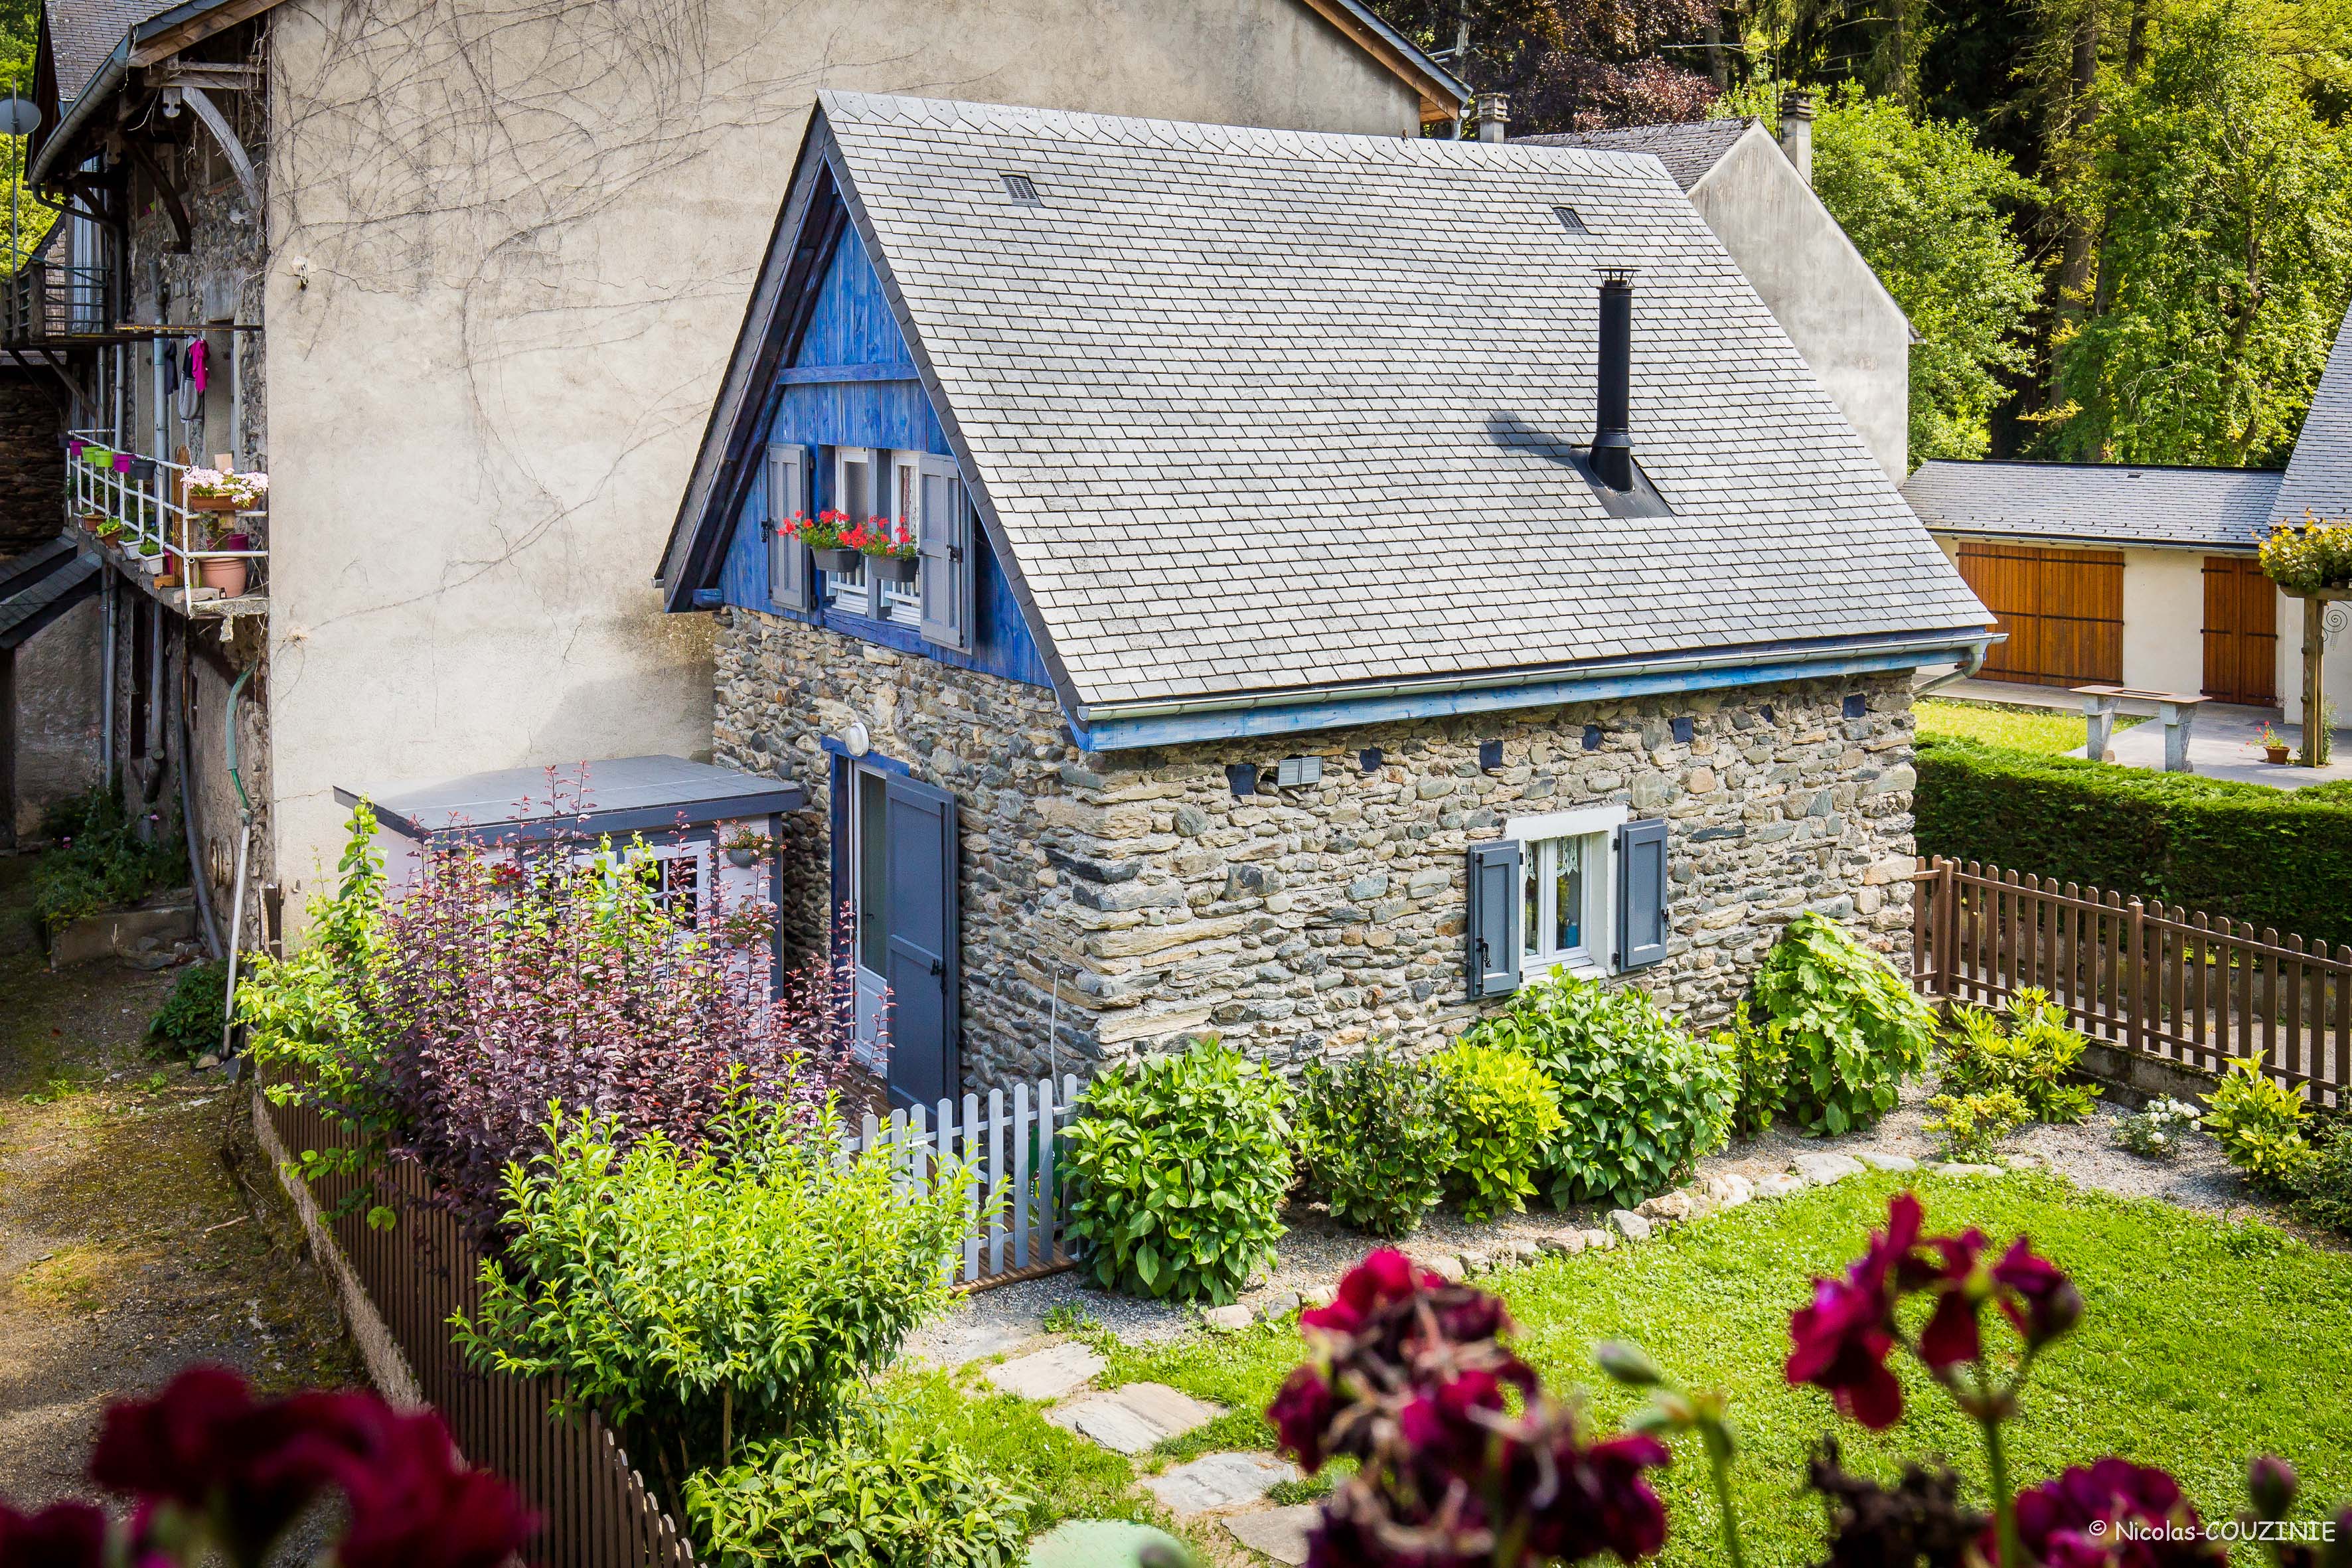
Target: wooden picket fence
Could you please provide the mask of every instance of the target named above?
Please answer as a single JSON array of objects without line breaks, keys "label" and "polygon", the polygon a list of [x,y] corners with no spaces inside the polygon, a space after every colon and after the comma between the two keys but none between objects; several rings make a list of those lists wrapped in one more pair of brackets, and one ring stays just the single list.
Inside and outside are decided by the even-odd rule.
[{"label": "wooden picket fence", "polygon": [[2352,1084],[2352,947],[2336,947],[2149,901],[1983,865],[1939,858],[1920,861],[1914,876],[1912,980],[1922,994],[1992,1006],[2032,986],[2047,992],[2087,1037],[2121,1048],[2212,1073],[2235,1058],[2252,1058],[2285,1085],[2306,1087],[2313,1104],[2336,1105]]},{"label": "wooden picket fence", "polygon": [[857,1133],[844,1141],[852,1152],[887,1146],[903,1188],[934,1181],[943,1163],[963,1163],[970,1173],[964,1189],[967,1218],[961,1258],[950,1269],[960,1289],[971,1291],[1055,1272],[1074,1266],[1063,1229],[1056,1143],[1079,1094],[1077,1079],[1065,1074],[1058,1090],[1050,1078],[1002,1089],[938,1101],[934,1111],[920,1106],[893,1111],[886,1122],[867,1112]]},{"label": "wooden picket fence", "polygon": [[[369,1189],[362,1200],[329,1223],[341,1249],[413,1373],[424,1397],[441,1415],[467,1462],[498,1473],[514,1486],[541,1522],[522,1556],[543,1568],[696,1568],[693,1552],[653,1496],[614,1434],[593,1411],[559,1418],[552,1410],[565,1392],[561,1378],[529,1379],[478,1369],[452,1343],[448,1322],[454,1312],[479,1310],[481,1256],[449,1213],[430,1202],[430,1180],[414,1161],[395,1158],[363,1178],[329,1174],[310,1184],[323,1215],[332,1215],[359,1187]],[[270,1106],[267,1114],[280,1143],[289,1153],[349,1144],[345,1125],[316,1106]],[[398,1222],[386,1230],[369,1227],[364,1212],[374,1202],[394,1208]]]}]

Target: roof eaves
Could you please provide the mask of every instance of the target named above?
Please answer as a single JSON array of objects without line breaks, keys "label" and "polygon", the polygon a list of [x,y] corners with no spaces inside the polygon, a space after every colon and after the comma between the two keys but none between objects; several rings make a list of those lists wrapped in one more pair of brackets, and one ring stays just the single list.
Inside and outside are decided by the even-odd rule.
[{"label": "roof eaves", "polygon": [[1307,4],[1381,61],[1421,95],[1423,123],[1456,119],[1473,94],[1465,82],[1390,25],[1360,0],[1303,0]]}]

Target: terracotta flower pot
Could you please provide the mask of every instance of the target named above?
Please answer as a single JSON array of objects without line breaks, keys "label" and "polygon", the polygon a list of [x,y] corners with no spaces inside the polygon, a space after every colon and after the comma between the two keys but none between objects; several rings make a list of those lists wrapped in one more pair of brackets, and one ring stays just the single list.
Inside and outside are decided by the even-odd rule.
[{"label": "terracotta flower pot", "polygon": [[207,558],[201,563],[201,582],[204,586],[218,589],[224,597],[236,598],[245,593],[248,579],[248,563],[239,558]]},{"label": "terracotta flower pot", "polygon": [[2265,747],[2266,759],[2271,764],[2283,765],[2288,762],[2290,752],[2288,747],[2284,745]]},{"label": "terracotta flower pot", "polygon": [[233,498],[215,496],[190,496],[185,503],[188,510],[194,511],[233,513],[240,510],[237,503]]}]

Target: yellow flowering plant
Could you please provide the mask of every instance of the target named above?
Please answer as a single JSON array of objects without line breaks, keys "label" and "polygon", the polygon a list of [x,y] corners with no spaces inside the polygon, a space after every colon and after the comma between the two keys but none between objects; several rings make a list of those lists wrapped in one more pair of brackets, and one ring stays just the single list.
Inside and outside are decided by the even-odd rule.
[{"label": "yellow flowering plant", "polygon": [[2261,546],[2260,559],[2264,573],[2289,592],[2306,593],[2352,587],[2352,520],[2325,522],[2307,514],[2301,524],[2279,523]]}]

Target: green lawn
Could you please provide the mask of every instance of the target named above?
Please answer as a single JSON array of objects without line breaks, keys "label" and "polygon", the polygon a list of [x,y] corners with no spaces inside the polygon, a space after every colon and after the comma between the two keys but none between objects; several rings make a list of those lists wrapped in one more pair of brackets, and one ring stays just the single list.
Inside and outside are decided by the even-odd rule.
[{"label": "green lawn", "polygon": [[[2082,712],[1922,697],[1914,703],[1916,731],[1919,735],[1957,737],[2041,753],[2062,754],[2083,748],[2086,743],[2086,721]],[[2118,715],[2115,725],[2118,731],[2145,721],[2145,715]]]},{"label": "green lawn", "polygon": [[[2226,1224],[2156,1202],[2120,1200],[2046,1177],[2019,1174],[1990,1181],[1875,1175],[1741,1209],[1632,1249],[1545,1259],[1492,1278],[1524,1328],[1522,1349],[1553,1387],[1587,1384],[1597,1420],[1612,1428],[1637,1402],[1629,1392],[1597,1382],[1589,1350],[1603,1338],[1634,1340],[1684,1382],[1727,1388],[1744,1443],[1738,1492],[1756,1568],[1819,1559],[1820,1503],[1801,1488],[1805,1454],[1821,1433],[1836,1431],[1852,1464],[1886,1478],[1903,1455],[1948,1456],[1981,1493],[1982,1463],[1976,1432],[1914,1368],[1905,1375],[1912,1398],[1905,1422],[1879,1437],[1834,1418],[1824,1394],[1783,1383],[1789,1313],[1807,1299],[1811,1276],[1843,1269],[1905,1181],[1916,1182],[1933,1233],[1976,1224],[2001,1245],[2021,1232],[2076,1279],[2089,1307],[2081,1328],[2045,1356],[2011,1431],[2016,1469],[2027,1484],[2069,1463],[2112,1453],[2171,1468],[2210,1516],[2236,1510],[2245,1460],[2257,1450],[2284,1453],[2305,1478],[2305,1514],[2352,1499],[2352,1256],[2317,1250],[2266,1226]],[[1150,1378],[1230,1405],[1232,1413],[1158,1456],[1167,1461],[1217,1448],[1273,1446],[1260,1412],[1303,1351],[1295,1327],[1261,1325],[1248,1332],[1139,1351],[1113,1346],[1104,1385]],[[1099,1508],[1117,1492],[1118,1473],[1013,1400],[970,1404],[959,1431],[1000,1462],[1054,1489],[1053,1518]],[[1665,1562],[1709,1563],[1716,1528],[1696,1448],[1689,1445],[1664,1482],[1675,1528]]]}]

